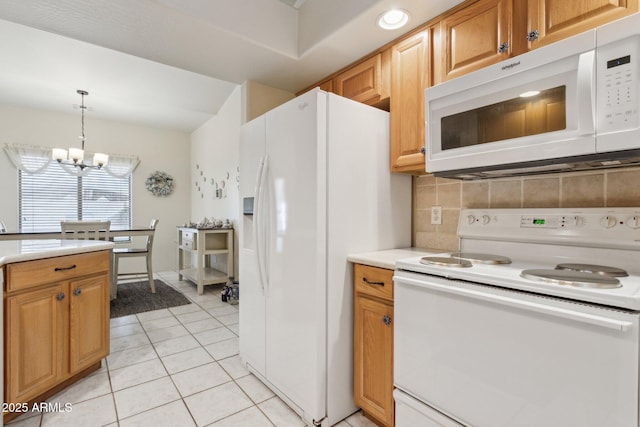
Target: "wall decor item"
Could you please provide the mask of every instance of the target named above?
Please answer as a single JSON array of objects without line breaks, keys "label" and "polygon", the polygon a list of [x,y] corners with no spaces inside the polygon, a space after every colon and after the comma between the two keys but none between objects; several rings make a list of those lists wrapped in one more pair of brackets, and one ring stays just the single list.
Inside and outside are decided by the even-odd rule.
[{"label": "wall decor item", "polygon": [[172,177],[166,173],[159,171],[154,171],[146,180],[145,185],[147,190],[151,192],[154,196],[163,197],[169,196],[173,191],[174,181]]}]

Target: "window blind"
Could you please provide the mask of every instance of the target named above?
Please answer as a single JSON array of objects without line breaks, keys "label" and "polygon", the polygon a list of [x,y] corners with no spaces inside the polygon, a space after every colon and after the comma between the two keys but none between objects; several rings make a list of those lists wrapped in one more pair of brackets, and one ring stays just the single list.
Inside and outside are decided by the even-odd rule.
[{"label": "window blind", "polygon": [[131,225],[131,176],[123,178],[116,178],[101,170],[93,170],[85,176],[81,177],[72,176],[55,163],[51,163],[42,173],[31,174],[18,170],[18,199],[19,228],[21,232],[60,231],[60,220],[111,220],[111,229],[128,229]]}]

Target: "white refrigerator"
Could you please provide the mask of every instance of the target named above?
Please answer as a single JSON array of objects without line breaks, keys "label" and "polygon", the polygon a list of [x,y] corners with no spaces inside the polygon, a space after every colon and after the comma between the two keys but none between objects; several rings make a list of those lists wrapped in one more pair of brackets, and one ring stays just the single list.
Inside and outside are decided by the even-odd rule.
[{"label": "white refrigerator", "polygon": [[240,356],[243,363],[310,425],[331,426],[356,411],[353,398],[353,270],[346,258],[347,254],[411,246],[411,177],[389,173],[389,113],[320,90],[314,89],[243,125],[240,146],[240,200],[241,208],[239,229],[240,331]]}]

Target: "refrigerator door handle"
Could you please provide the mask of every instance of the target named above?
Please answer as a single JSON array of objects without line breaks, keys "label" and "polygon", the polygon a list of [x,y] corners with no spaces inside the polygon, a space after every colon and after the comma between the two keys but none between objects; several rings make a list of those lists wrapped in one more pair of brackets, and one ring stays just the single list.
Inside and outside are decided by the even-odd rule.
[{"label": "refrigerator door handle", "polygon": [[258,199],[257,204],[257,217],[254,223],[254,234],[256,241],[256,251],[259,277],[264,294],[267,295],[268,291],[269,278],[268,275],[266,253],[267,249],[265,245],[268,222],[269,206],[264,204],[268,202],[268,197],[264,197],[267,190],[268,156],[265,156],[262,161],[259,172],[259,180],[257,186],[257,190],[256,194]]},{"label": "refrigerator door handle", "polygon": [[255,249],[256,261],[258,268],[258,277],[264,295],[264,279],[262,271],[261,246],[262,242],[260,233],[261,229],[259,222],[261,220],[262,214],[260,207],[262,196],[262,185],[263,173],[265,162],[265,156],[260,161],[258,171],[256,178],[255,188],[254,192],[255,196],[255,210],[253,220],[253,234],[255,242]]}]

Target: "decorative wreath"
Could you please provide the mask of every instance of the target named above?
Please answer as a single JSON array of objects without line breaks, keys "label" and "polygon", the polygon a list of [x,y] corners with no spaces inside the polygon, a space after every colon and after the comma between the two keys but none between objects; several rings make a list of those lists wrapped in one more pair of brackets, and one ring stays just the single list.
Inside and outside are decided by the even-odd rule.
[{"label": "decorative wreath", "polygon": [[156,171],[146,179],[145,185],[147,190],[151,192],[154,196],[165,197],[170,195],[173,191],[173,178],[165,172]]}]

